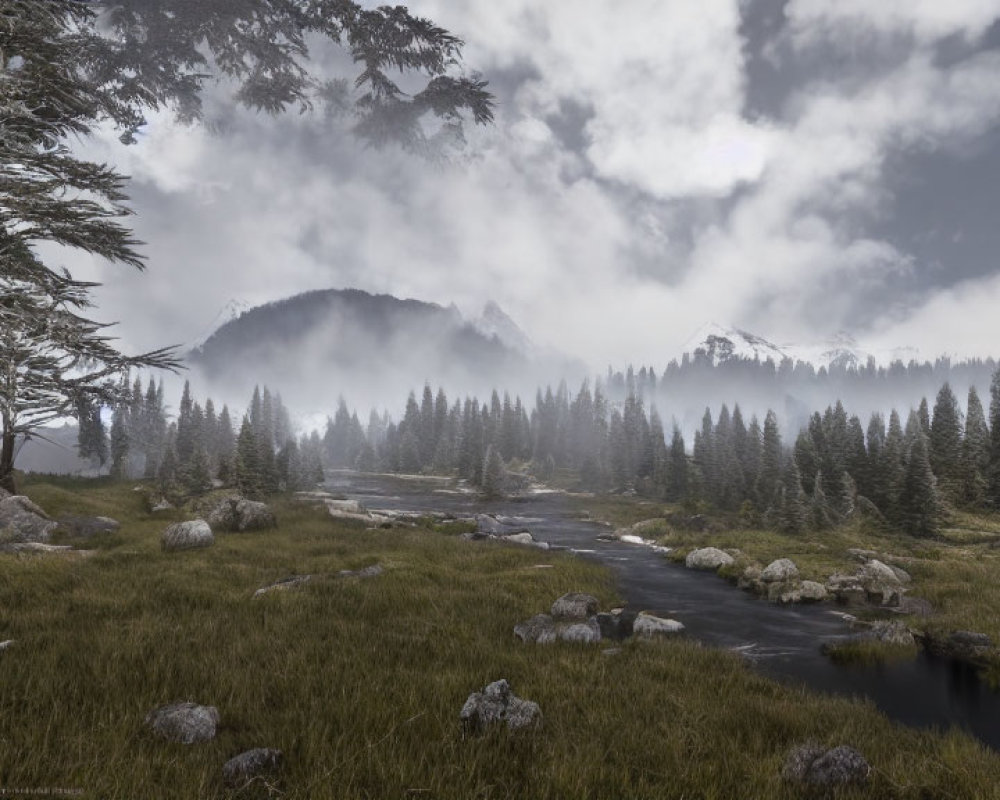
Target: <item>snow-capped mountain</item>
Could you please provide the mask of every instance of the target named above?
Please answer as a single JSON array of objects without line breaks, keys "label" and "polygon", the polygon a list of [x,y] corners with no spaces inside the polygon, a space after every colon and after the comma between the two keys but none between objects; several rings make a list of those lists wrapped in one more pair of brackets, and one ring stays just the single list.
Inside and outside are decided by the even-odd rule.
[{"label": "snow-capped mountain", "polygon": [[907,363],[911,360],[922,360],[921,353],[914,347],[900,347],[887,350],[865,347],[847,332],[841,332],[828,339],[812,343],[794,343],[776,344],[760,336],[738,328],[727,328],[714,322],[702,326],[683,346],[683,353],[703,352],[716,363],[736,358],[765,361],[769,358],[778,364],[787,357],[794,362],[803,361],[817,366],[860,367],[872,360],[879,365],[886,365],[898,360]]}]

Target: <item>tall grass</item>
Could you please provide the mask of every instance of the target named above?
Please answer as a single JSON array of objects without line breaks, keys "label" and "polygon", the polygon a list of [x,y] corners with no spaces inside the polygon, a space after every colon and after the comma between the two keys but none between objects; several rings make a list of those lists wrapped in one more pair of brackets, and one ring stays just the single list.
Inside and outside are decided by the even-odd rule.
[{"label": "tall grass", "polygon": [[[140,498],[125,484],[28,484],[27,493],[53,513],[106,513],[124,522],[91,558],[0,555],[0,638],[17,642],[0,655],[0,789],[76,788],[93,798],[218,798],[230,796],[221,781],[221,765],[234,754],[253,747],[279,747],[287,760],[279,784],[256,788],[288,798],[788,798],[806,796],[779,779],[785,751],[804,740],[857,746],[875,767],[872,784],[839,796],[881,798],[1000,797],[1000,757],[961,733],[935,734],[894,726],[868,704],[825,697],[772,683],[749,670],[738,657],[683,641],[626,644],[617,655],[603,654],[601,646],[523,646],[512,636],[512,626],[570,590],[596,593],[606,608],[618,601],[608,572],[569,555],[461,539],[427,529],[375,531],[337,523],[319,511],[279,501],[277,531],[220,535],[210,550],[162,553],[157,537],[168,521],[142,513]],[[468,694],[501,677],[543,709],[544,725],[534,733],[462,739],[457,713]],[[183,700],[216,705],[223,719],[217,739],[186,747],[157,740],[143,726],[143,716],[155,706]],[[252,598],[255,589],[293,573],[321,576],[295,590]],[[378,562],[387,569],[380,577],[336,579],[335,572]]]}]

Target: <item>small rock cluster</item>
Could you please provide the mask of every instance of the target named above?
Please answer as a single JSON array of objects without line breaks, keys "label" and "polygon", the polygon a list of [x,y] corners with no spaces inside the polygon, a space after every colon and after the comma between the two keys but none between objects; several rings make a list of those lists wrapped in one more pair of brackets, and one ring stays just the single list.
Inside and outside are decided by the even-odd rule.
[{"label": "small rock cluster", "polygon": [[[190,745],[210,741],[215,738],[220,719],[217,707],[201,705],[191,702],[183,702],[159,707],[148,713],[144,721],[153,734],[167,741],[185,745]],[[222,772],[224,782],[231,787],[243,787],[256,779],[274,775],[281,767],[283,756],[280,750],[269,748],[255,748],[236,755],[223,765]]]},{"label": "small rock cluster", "polygon": [[540,724],[542,717],[540,709],[536,703],[519,698],[513,693],[507,680],[503,679],[488,684],[481,692],[475,692],[469,695],[460,712],[459,717],[464,733],[474,735],[482,734],[503,723],[509,731],[517,731]]},{"label": "small rock cluster", "polygon": [[530,530],[522,525],[517,519],[500,518],[493,515],[481,514],[475,517],[477,531],[462,534],[461,538],[472,541],[485,540],[494,540],[537,547],[541,549],[549,549],[549,543],[542,541],[536,540]]},{"label": "small rock cluster", "polygon": [[756,566],[746,567],[738,581],[738,587],[766,596],[772,602],[781,603],[820,602],[827,598],[827,590],[823,585],[813,581],[801,580],[797,565],[789,559],[782,558],[773,561],[762,569]]},{"label": "small rock cluster", "polygon": [[268,529],[277,527],[277,521],[272,511],[265,503],[253,501],[237,496],[222,499],[209,513],[206,521],[213,530],[231,532],[242,532]]},{"label": "small rock cluster", "polygon": [[851,574],[838,573],[831,576],[827,581],[826,587],[832,596],[842,604],[854,605],[872,602],[887,606],[899,606],[906,591],[906,585],[911,582],[910,575],[900,568],[888,565],[877,559],[869,558]]},{"label": "small rock cluster", "polygon": [[662,618],[645,612],[636,615],[621,610],[602,613],[598,611],[599,603],[596,597],[582,593],[569,593],[558,598],[553,604],[548,614],[542,613],[514,626],[514,634],[525,643],[548,644],[560,641],[589,644],[608,639],[620,640],[633,635],[646,639],[676,634],[684,629],[683,624],[675,620]]},{"label": "small rock cluster", "polygon": [[851,747],[843,745],[829,749],[811,743],[797,746],[787,755],[782,772],[783,778],[787,781],[825,790],[851,785],[863,785],[867,783],[871,772],[871,767],[860,752]]}]

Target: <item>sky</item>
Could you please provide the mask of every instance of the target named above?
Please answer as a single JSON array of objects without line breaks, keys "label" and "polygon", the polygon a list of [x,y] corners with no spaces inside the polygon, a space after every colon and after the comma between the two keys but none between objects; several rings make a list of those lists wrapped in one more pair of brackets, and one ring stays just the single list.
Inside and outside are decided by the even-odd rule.
[{"label": "sky", "polygon": [[[845,331],[870,348],[916,347],[923,355],[1000,356],[1000,0],[631,0],[627,2],[494,0],[414,0],[408,6],[465,39],[465,65],[483,72],[497,98],[496,124],[468,131],[468,145],[442,164],[391,149],[366,149],[345,130],[345,122],[319,112],[269,117],[232,107],[222,87],[209,93],[207,125],[181,126],[165,114],[153,115],[138,144],[125,148],[110,131],[78,144],[78,150],[131,174],[132,224],[149,260],[144,274],[68,252],[57,256],[79,276],[100,281],[97,317],[121,323],[115,330],[128,351],[195,341],[231,299],[257,305],[311,289],[347,287],[451,304],[474,316],[487,301],[496,301],[536,343],[582,358],[595,369],[629,362],[663,367],[706,322],[742,327],[779,343],[811,343]],[[323,70],[349,75],[350,64],[340,53],[321,53]]]}]

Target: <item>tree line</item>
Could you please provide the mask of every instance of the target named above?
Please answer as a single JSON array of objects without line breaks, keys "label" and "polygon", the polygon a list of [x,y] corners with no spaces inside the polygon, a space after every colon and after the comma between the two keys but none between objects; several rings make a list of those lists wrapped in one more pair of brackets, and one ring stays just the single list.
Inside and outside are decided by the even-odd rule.
[{"label": "tree line", "polygon": [[176,419],[169,419],[162,384],[150,379],[145,391],[139,378],[120,394],[126,398],[112,409],[109,430],[98,406],[78,408],[78,452],[101,468],[107,465],[111,476],[119,479],[142,478],[155,481],[164,493],[197,495],[219,486],[231,486],[250,498],[274,493],[309,489],[324,480],[322,442],[317,432],[296,436],[289,413],[278,394],[257,386],[238,429],[226,404],[218,412],[211,397],[201,403],[193,399],[189,382],[185,383]]},{"label": "tree line", "polygon": [[714,509],[737,514],[749,525],[764,524],[792,532],[830,527],[859,514],[919,536],[936,532],[946,508],[1000,508],[1000,368],[992,374],[988,416],[975,386],[969,387],[964,414],[949,383],[942,384],[931,407],[926,398],[903,418],[898,411],[872,413],[866,424],[856,415],[849,415],[841,401],[811,415],[792,442],[783,440],[778,415],[769,409],[761,423],[755,414],[746,419],[738,405],[722,405],[715,415],[707,408],[690,450],[676,421],[668,435],[656,407],[648,407],[633,373],[627,374],[623,401],[610,401],[603,381],[585,382],[573,397],[564,384],[538,392],[530,411],[519,398],[495,392],[487,403],[470,396],[450,403],[444,391],[425,386],[420,400],[411,392],[400,422],[373,411],[365,427],[342,399],[322,438],[325,461],[333,466],[406,473],[456,474],[490,493],[499,492],[505,472],[528,472],[544,481],[557,470],[572,470],[584,490],[627,491],[700,509]]}]

